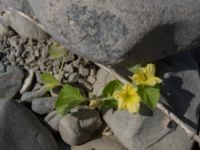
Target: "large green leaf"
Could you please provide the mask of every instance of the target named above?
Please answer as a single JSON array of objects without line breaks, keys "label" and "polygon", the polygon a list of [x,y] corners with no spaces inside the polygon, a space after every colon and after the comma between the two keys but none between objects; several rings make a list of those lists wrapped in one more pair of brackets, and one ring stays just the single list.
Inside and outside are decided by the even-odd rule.
[{"label": "large green leaf", "polygon": [[138,65],[130,66],[127,68],[131,73],[136,73],[138,70],[142,65],[140,64],[136,64]]},{"label": "large green leaf", "polygon": [[64,85],[60,92],[57,100],[55,104],[55,107],[57,111],[58,112],[62,115],[64,115],[64,114],[69,112],[71,109],[80,104],[84,99],[84,98],[81,94],[79,89],[71,86],[69,85]]},{"label": "large green leaf", "polygon": [[54,76],[49,73],[45,72],[47,73],[42,73],[41,75],[41,79],[44,83],[45,88],[49,90],[51,90],[56,87],[61,85],[59,81],[57,79],[56,80]]},{"label": "large green leaf", "polygon": [[55,58],[53,59],[58,58],[59,58],[66,55],[66,51],[67,51],[63,46],[59,44],[54,42],[51,46],[50,44],[49,51],[49,53],[50,57]]},{"label": "large green leaf", "polygon": [[160,95],[160,90],[158,86],[154,87],[148,86],[139,86],[138,89],[138,93],[141,98],[141,101],[145,104],[151,109],[153,109],[151,110],[155,109],[159,101]]},{"label": "large green leaf", "polygon": [[116,80],[109,82],[105,87],[102,93],[103,97],[109,97],[113,96],[113,94],[114,92],[122,87],[122,83],[120,81]]}]

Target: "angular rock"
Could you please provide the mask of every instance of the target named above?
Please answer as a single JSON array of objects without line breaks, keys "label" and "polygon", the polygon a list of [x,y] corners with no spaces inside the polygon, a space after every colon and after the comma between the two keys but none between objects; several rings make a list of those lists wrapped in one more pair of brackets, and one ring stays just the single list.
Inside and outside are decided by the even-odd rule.
[{"label": "angular rock", "polygon": [[62,118],[60,114],[59,114],[55,111],[50,112],[47,116],[46,116],[44,120],[47,122],[50,127],[56,131],[58,131],[59,127],[59,125],[61,118]]},{"label": "angular rock", "polygon": [[56,98],[54,97],[40,97],[42,98],[37,98],[32,100],[32,110],[37,113],[41,115],[47,114],[47,113],[51,112],[54,108],[54,104],[56,100]]},{"label": "angular rock", "polygon": [[91,139],[95,132],[99,130],[102,124],[102,122],[99,115],[97,111],[93,110],[81,110],[77,112],[74,112],[63,117],[59,125],[59,131],[63,140],[68,144],[73,145],[79,145],[84,143]]},{"label": "angular rock", "polygon": [[[113,111],[111,110],[107,111],[103,117],[105,121],[114,133],[119,140],[127,149],[132,150],[187,150],[192,148],[193,142],[187,135],[180,127],[174,128],[175,126],[160,110],[156,109],[153,114],[149,113],[143,106],[140,114],[131,114],[126,111]],[[163,84],[161,87],[161,97],[160,101],[163,103],[184,122],[195,132],[196,132],[198,125],[198,107],[200,103],[200,80],[198,72],[198,68],[197,64],[192,56],[189,52],[185,52],[174,56],[169,57],[163,60],[157,61],[157,68],[159,76],[163,79]]]},{"label": "angular rock", "polygon": [[75,53],[94,61],[109,64],[115,64],[123,61],[127,61],[130,63],[147,62],[161,58],[176,53],[181,50],[188,49],[191,47],[197,46],[200,42],[193,42],[198,40],[200,33],[200,12],[200,1],[194,0],[184,0],[168,1],[158,0],[148,1],[127,0],[121,1],[111,0],[107,1],[103,0],[69,1],[65,1],[49,0],[44,2],[43,0],[28,0],[31,7],[38,18],[49,34]]},{"label": "angular rock", "polygon": [[63,70],[66,72],[72,73],[74,70],[72,64],[68,64],[70,65],[65,65]]},{"label": "angular rock", "polygon": [[99,138],[91,141],[82,145],[78,146],[74,146],[73,145],[72,150],[126,150],[126,148],[125,148],[120,144],[116,138],[117,137],[111,136],[105,136],[100,138]]},{"label": "angular rock", "polygon": [[24,75],[22,71],[22,70],[17,67],[11,66],[13,67],[7,67],[5,71],[6,72],[1,72],[0,75],[0,101],[3,100],[7,100],[13,98],[19,91],[22,85],[22,82]]},{"label": "angular rock", "polygon": [[107,83],[109,83],[111,81],[116,79],[117,78],[113,76],[109,73],[103,69],[99,69],[96,76],[96,81],[94,85],[93,84],[93,89],[92,94],[98,96],[100,96],[101,95],[103,90]]},{"label": "angular rock", "polygon": [[96,80],[96,78],[92,76],[89,76],[87,79],[88,82],[92,84],[94,84]]},{"label": "angular rock", "polygon": [[84,76],[84,77],[89,75],[89,69],[88,68],[80,67],[79,70],[79,74],[83,76]]},{"label": "angular rock", "polygon": [[18,11],[13,9],[9,9],[9,13],[7,13],[0,17],[1,22],[7,26],[9,26],[15,30],[21,37],[30,38],[32,39],[43,40],[48,38],[48,34],[45,32],[32,21],[30,20],[32,19],[27,19],[27,17],[25,17],[18,12]]},{"label": "angular rock", "polygon": [[22,95],[21,100],[23,102],[31,102],[34,100],[32,99],[38,98],[43,96],[47,91],[45,87],[41,87],[39,90],[35,91],[27,92]]},{"label": "angular rock", "polygon": [[32,83],[35,73],[32,69],[30,71],[29,69],[29,74],[27,78],[26,78],[22,87],[20,91],[20,94],[23,94],[24,93],[31,87]]},{"label": "angular rock", "polygon": [[92,85],[88,82],[83,79],[80,79],[77,81],[87,89],[90,91],[92,90]]},{"label": "angular rock", "polygon": [[73,72],[75,73],[70,74],[68,80],[71,84],[73,81],[73,83],[78,81],[80,76],[79,75],[77,72]]},{"label": "angular rock", "polygon": [[0,144],[1,150],[54,150],[58,150],[57,145],[53,137],[50,133],[40,122],[37,118],[32,112],[22,105],[13,100],[3,100],[5,101],[0,101]]}]

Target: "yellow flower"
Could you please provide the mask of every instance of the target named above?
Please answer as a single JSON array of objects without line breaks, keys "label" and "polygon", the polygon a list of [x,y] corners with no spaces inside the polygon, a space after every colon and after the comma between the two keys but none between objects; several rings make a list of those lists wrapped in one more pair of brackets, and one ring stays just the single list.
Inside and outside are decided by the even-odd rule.
[{"label": "yellow flower", "polygon": [[122,89],[114,93],[114,97],[118,102],[118,108],[122,110],[127,110],[131,113],[134,113],[139,111],[140,102],[140,98],[138,94],[137,93],[137,89],[133,87],[130,83],[126,84],[122,87]]},{"label": "yellow flower", "polygon": [[100,105],[100,101],[98,100],[90,100],[89,105],[90,110],[91,109],[95,109],[96,108]]},{"label": "yellow flower", "polygon": [[155,86],[157,84],[161,83],[162,81],[161,79],[155,76],[155,70],[156,72],[155,65],[153,64],[149,64],[145,67],[140,67],[134,75],[133,74],[132,80],[135,81],[136,86],[137,85],[144,85]]}]

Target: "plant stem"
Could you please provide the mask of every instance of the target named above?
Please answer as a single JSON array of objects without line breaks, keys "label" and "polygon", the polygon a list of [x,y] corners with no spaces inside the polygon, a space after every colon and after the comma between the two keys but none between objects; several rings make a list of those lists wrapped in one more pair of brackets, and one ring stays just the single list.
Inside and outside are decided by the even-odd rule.
[{"label": "plant stem", "polygon": [[62,71],[64,66],[65,58],[65,56],[62,56],[62,62],[60,67],[60,71]]}]

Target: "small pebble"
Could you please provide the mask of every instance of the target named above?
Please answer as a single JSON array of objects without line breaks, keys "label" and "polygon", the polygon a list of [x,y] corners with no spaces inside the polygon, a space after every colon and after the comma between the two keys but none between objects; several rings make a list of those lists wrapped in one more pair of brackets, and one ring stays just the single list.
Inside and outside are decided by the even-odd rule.
[{"label": "small pebble", "polygon": [[21,100],[23,102],[32,102],[33,99],[41,97],[44,95],[45,95],[45,94],[47,91],[45,87],[41,87],[39,90],[35,91],[27,92],[22,95]]},{"label": "small pebble", "polygon": [[79,74],[85,77],[89,75],[89,69],[88,68],[80,67],[79,70]]},{"label": "small pebble", "polygon": [[58,131],[59,127],[60,120],[62,119],[61,115],[59,114],[55,111],[54,111],[52,112],[51,112],[46,116],[44,120],[48,123],[51,128],[52,126],[52,130],[53,129],[56,131]]},{"label": "small pebble", "polygon": [[87,79],[87,81],[93,85],[96,81],[96,78],[93,76],[89,76]]},{"label": "small pebble", "polygon": [[92,89],[92,85],[88,82],[82,79],[80,79],[77,81],[89,90],[91,91]]},{"label": "small pebble", "polygon": [[73,83],[78,81],[79,79],[79,74],[77,72],[73,72],[75,73],[70,74],[68,80],[70,83]]},{"label": "small pebble", "polygon": [[68,64],[70,65],[65,65],[63,70],[66,72],[71,73],[74,71],[72,64]]}]

